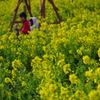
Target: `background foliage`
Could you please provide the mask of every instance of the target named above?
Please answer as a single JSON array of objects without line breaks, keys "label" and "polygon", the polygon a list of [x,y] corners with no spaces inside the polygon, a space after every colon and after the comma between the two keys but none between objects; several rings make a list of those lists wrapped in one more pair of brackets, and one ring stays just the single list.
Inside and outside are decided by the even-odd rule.
[{"label": "background foliage", "polygon": [[[47,1],[46,3],[47,13],[47,17],[41,25],[40,31],[36,30],[30,32],[30,35],[24,35],[21,33],[17,39],[15,32],[9,33],[9,27],[13,14],[13,9],[15,8],[17,0],[9,0],[5,1],[1,0],[0,3],[0,61],[0,100],[100,100],[100,42],[100,4],[99,0],[74,0],[74,2],[71,0],[54,0],[56,4],[59,8],[59,12],[63,20],[63,22],[57,25],[47,24],[46,21],[53,21],[57,20],[57,19],[51,6]],[[32,10],[33,14],[39,19],[40,18],[39,13],[39,1],[32,0],[31,2]],[[23,3],[19,9],[19,13],[23,11]],[[19,18],[16,19],[19,20]],[[28,18],[29,20],[29,15]]]}]

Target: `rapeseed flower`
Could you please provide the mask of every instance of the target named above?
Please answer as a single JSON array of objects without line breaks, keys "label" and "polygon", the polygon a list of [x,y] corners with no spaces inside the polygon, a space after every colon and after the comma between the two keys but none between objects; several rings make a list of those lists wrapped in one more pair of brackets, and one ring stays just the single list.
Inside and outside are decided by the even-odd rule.
[{"label": "rapeseed flower", "polygon": [[97,92],[99,91],[93,90],[89,93],[89,99],[92,100],[99,100],[100,98],[100,94]]},{"label": "rapeseed flower", "polygon": [[88,64],[88,66],[91,62],[90,57],[86,55],[87,56],[83,56],[83,62],[84,64]]},{"label": "rapeseed flower", "polygon": [[12,83],[11,79],[8,77],[7,76],[4,80],[5,83]]},{"label": "rapeseed flower", "polygon": [[22,81],[21,85],[24,86],[26,86],[27,85],[25,81]]},{"label": "rapeseed flower", "polygon": [[0,60],[3,60],[4,59],[1,55],[0,58]]},{"label": "rapeseed flower", "polygon": [[22,62],[20,60],[16,60],[16,58],[12,63],[12,67],[15,68],[19,68],[23,67]]},{"label": "rapeseed flower", "polygon": [[70,64],[67,64],[63,66],[63,70],[65,74],[67,74],[71,71]]},{"label": "rapeseed flower", "polygon": [[98,55],[100,58],[100,47],[98,51]]},{"label": "rapeseed flower", "polygon": [[54,92],[57,88],[56,84],[50,84],[49,90],[50,92]]},{"label": "rapeseed flower", "polygon": [[74,74],[70,74],[69,77],[70,82],[73,84],[79,84],[80,82],[80,81],[76,75]]},{"label": "rapeseed flower", "polygon": [[0,83],[0,88],[3,88],[4,86],[3,82],[1,85]]}]

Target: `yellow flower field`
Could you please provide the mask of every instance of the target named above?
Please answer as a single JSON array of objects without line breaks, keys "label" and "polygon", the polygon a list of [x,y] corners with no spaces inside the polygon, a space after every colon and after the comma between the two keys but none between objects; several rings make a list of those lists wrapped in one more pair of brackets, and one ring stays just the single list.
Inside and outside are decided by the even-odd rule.
[{"label": "yellow flower field", "polygon": [[[9,33],[10,27],[10,23],[13,17],[13,11],[16,5],[17,0],[0,0],[0,58],[0,100],[100,100],[100,4],[99,0],[54,0],[55,4],[59,7],[59,12],[63,20],[60,24],[48,24],[47,21],[52,21],[50,22],[56,21],[56,17],[54,12],[50,4],[46,1],[46,14],[47,16],[41,24],[40,30],[36,29],[36,30],[30,32],[30,35],[24,35],[21,33],[17,38],[14,31]],[[31,0],[32,12],[35,17],[40,18],[39,9],[39,0]],[[23,10],[23,3],[20,7],[18,14],[20,14]],[[19,20],[18,15],[16,20]],[[28,19],[30,18],[28,15]]]}]

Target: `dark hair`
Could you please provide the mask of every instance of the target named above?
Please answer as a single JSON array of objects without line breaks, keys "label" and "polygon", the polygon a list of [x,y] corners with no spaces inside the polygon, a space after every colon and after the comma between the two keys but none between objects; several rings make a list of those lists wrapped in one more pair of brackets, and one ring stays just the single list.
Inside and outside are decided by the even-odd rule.
[{"label": "dark hair", "polygon": [[20,13],[19,17],[24,17],[26,20],[27,16],[25,12],[21,12],[23,13]]},{"label": "dark hair", "polygon": [[31,23],[32,26],[34,24],[32,19],[29,20]]}]

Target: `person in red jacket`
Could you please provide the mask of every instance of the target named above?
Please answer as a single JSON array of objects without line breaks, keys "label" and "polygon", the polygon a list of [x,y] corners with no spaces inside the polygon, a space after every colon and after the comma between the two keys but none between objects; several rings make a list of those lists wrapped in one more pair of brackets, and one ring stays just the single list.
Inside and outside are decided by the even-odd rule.
[{"label": "person in red jacket", "polygon": [[27,19],[27,16],[25,12],[22,12],[19,16],[21,20],[22,24],[22,29],[21,30],[16,28],[16,29],[14,30],[23,32],[23,34],[28,35],[29,34],[28,31],[30,31],[30,27],[29,22]]}]

